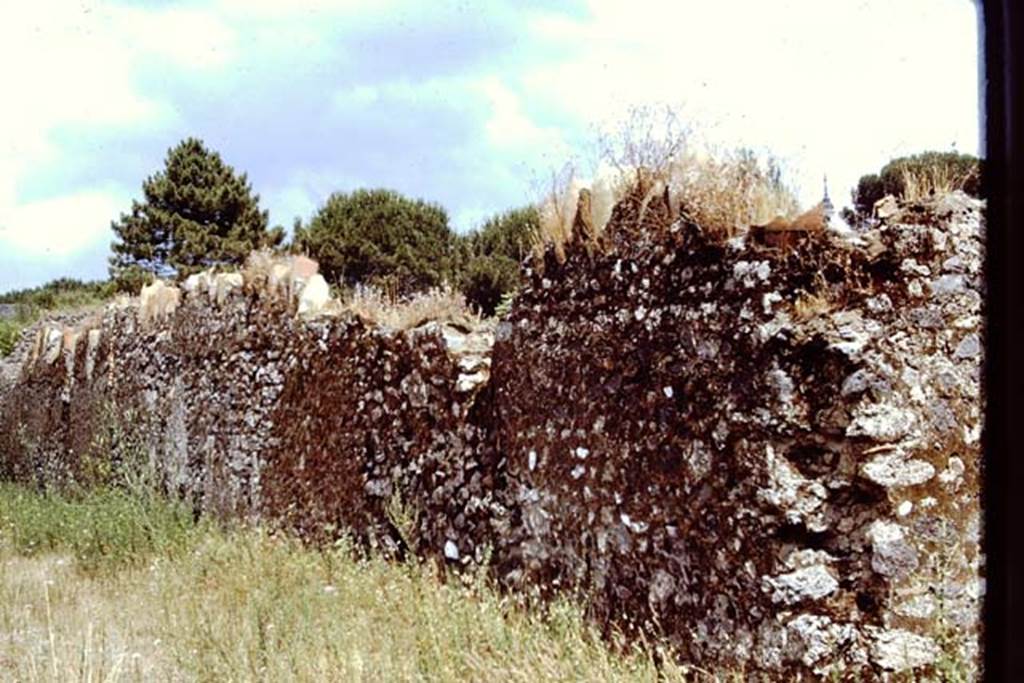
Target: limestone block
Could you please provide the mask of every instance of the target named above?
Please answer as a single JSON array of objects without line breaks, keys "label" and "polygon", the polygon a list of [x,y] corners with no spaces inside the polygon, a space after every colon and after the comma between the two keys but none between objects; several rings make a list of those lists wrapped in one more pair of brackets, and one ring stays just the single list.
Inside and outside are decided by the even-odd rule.
[{"label": "limestone block", "polygon": [[302,289],[299,299],[298,313],[301,315],[314,315],[323,310],[330,300],[330,290],[328,284],[321,275],[317,274],[311,277]]}]

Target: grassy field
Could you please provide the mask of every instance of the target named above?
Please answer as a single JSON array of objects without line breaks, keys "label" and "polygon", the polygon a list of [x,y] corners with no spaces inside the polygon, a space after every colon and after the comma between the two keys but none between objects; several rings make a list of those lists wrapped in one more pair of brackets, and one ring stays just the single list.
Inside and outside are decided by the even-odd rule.
[{"label": "grassy field", "polygon": [[36,681],[181,680],[222,681],[641,681],[708,680],[706,676],[655,663],[660,653],[645,646],[614,647],[603,641],[572,604],[562,602],[547,609],[514,605],[479,577],[442,579],[428,563],[398,563],[359,554],[344,542],[322,552],[252,529],[221,529],[207,523],[194,523],[187,510],[150,496],[103,490],[78,499],[38,494],[13,485],[0,484],[0,680]]}]

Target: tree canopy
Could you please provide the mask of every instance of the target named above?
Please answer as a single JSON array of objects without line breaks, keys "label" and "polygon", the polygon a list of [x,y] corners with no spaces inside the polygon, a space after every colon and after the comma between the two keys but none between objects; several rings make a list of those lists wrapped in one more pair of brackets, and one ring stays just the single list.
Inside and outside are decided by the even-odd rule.
[{"label": "tree canopy", "polygon": [[332,194],[307,225],[296,223],[293,246],[319,262],[321,271],[328,280],[350,286],[359,283],[381,285],[400,295],[441,285],[445,281],[454,281],[457,267],[456,238],[448,223],[447,213],[439,205],[407,197],[388,189],[360,189],[349,193],[339,192]]},{"label": "tree canopy", "polygon": [[118,241],[113,242],[109,269],[114,280],[136,282],[148,276],[181,278],[214,266],[242,263],[252,250],[277,246],[283,241],[284,231],[279,226],[268,231],[268,213],[259,209],[259,196],[254,194],[245,174],[237,175],[234,169],[223,161],[218,153],[207,148],[201,140],[189,137],[168,151],[164,169],[143,181],[143,201],[133,201],[131,211],[111,224]]},{"label": "tree canopy", "polygon": [[487,220],[481,227],[464,238],[463,266],[460,276],[460,285],[467,302],[486,315],[493,315],[503,297],[521,284],[520,263],[529,254],[539,229],[540,219],[537,207],[527,206],[502,213]]}]

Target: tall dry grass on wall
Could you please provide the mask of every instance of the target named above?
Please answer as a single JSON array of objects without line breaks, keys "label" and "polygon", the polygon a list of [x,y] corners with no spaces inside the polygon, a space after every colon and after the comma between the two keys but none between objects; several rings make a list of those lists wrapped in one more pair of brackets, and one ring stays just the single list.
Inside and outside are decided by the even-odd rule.
[{"label": "tall dry grass on wall", "polygon": [[582,179],[575,166],[570,164],[552,174],[539,203],[540,223],[534,251],[542,252],[549,244],[560,250],[571,236],[580,189],[585,187],[591,190],[592,223],[595,236],[599,236],[607,225],[614,205],[640,183],[643,194],[654,196],[668,188],[673,214],[684,211],[706,230],[727,237],[741,233],[751,225],[765,223],[776,217],[792,220],[800,210],[794,191],[784,182],[782,165],[775,157],[750,150],[727,150],[710,145],[671,109],[641,107],[633,109],[618,126],[597,136],[598,163],[590,179]]},{"label": "tall dry grass on wall", "polygon": [[977,183],[977,177],[979,170],[977,165],[967,168],[962,164],[956,164],[949,162],[936,161],[931,163],[904,167],[901,171],[901,175],[903,183],[903,198],[908,201],[916,201],[932,195],[941,195],[963,189],[972,182]]}]

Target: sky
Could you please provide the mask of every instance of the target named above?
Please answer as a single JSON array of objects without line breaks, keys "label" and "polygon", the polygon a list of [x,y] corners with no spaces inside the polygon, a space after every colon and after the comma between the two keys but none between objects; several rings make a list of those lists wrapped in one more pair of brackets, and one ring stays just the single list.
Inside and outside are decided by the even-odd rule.
[{"label": "sky", "polygon": [[41,0],[5,4],[0,21],[0,292],[44,283],[56,277],[105,278],[112,223],[140,197],[143,179],[161,170],[167,151],[185,137],[197,136],[249,179],[273,225],[309,219],[332,192],[382,186],[444,205],[456,231],[469,231],[493,213],[534,201],[550,172],[572,159],[585,168],[598,131],[626,118],[632,106],[672,106],[684,120],[718,145],[751,147],[780,157],[805,207],[820,201],[825,173],[834,203],[845,205],[858,178],[894,157],[930,149],[980,153],[978,15],[972,0],[778,0],[566,1],[239,0],[123,2]]}]

